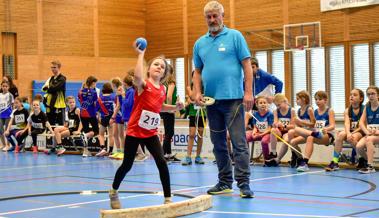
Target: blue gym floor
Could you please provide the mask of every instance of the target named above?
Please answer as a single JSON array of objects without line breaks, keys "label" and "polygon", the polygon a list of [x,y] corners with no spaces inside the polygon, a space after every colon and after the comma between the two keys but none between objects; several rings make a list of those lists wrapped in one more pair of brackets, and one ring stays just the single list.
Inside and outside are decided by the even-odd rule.
[{"label": "blue gym floor", "polygon": [[[353,170],[342,170],[331,173],[326,173],[320,168],[312,168],[310,172],[304,173],[299,173],[285,166],[274,168],[258,166],[251,166],[251,186],[257,196],[253,199],[240,199],[238,188],[234,187],[235,192],[232,194],[213,197],[213,207],[207,211],[186,217],[215,217],[219,218],[228,217],[333,217],[379,217],[379,192],[376,187],[379,182],[379,173],[364,175],[360,174]],[[28,153],[17,154],[0,152],[0,218],[79,218],[100,217],[99,209],[110,209],[107,193],[103,192],[109,189],[113,180],[114,173],[121,162],[104,158],[83,158],[77,155],[67,155],[60,157]],[[145,162],[136,162],[120,187],[121,191],[132,191],[119,194],[124,208],[161,204],[163,200],[162,196],[153,192],[162,191],[157,169],[152,159]],[[195,196],[206,193],[207,188],[213,186],[217,181],[217,167],[209,161],[204,165],[181,166],[179,162],[169,164],[171,179],[171,185],[173,192]],[[186,197],[174,196],[173,201],[186,201]],[[90,192],[79,193],[86,190],[99,191],[96,195]],[[42,196],[26,196],[40,194]]]}]

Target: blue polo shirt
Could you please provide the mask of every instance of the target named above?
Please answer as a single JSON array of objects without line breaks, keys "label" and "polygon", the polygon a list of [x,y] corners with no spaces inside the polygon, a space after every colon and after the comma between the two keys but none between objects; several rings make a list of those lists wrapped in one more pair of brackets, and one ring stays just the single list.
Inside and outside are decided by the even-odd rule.
[{"label": "blue polo shirt", "polygon": [[217,100],[238,99],[243,98],[243,74],[242,61],[247,58],[250,58],[250,52],[245,39],[239,31],[232,29],[230,29],[224,26],[222,31],[217,35],[214,38],[209,32],[198,39],[195,44],[193,50],[193,59],[195,68],[201,70],[202,74],[202,79],[204,87],[204,94]]}]

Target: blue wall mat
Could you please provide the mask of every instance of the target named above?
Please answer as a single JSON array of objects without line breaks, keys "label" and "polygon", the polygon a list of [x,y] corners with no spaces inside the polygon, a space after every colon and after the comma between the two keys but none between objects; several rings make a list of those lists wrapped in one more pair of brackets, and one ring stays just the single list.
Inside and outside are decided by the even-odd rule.
[{"label": "blue wall mat", "polygon": [[[76,104],[79,108],[78,93],[84,81],[67,81],[66,84],[66,97],[71,95],[75,97],[76,99]],[[32,93],[33,99],[36,94],[40,94],[43,96],[45,93],[41,90],[43,85],[45,84],[45,81],[35,80],[33,80],[32,85],[32,89],[33,89]],[[96,87],[100,89],[101,90],[104,83],[110,81],[98,81]]]}]

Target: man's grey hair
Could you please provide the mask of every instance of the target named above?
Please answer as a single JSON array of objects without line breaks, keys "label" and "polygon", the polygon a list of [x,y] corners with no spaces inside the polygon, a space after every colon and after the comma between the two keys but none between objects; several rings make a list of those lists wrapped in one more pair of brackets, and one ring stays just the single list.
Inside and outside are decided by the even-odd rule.
[{"label": "man's grey hair", "polygon": [[211,1],[207,3],[204,7],[204,14],[205,16],[207,12],[212,11],[218,11],[222,14],[224,14],[224,8],[222,4],[217,1]]}]

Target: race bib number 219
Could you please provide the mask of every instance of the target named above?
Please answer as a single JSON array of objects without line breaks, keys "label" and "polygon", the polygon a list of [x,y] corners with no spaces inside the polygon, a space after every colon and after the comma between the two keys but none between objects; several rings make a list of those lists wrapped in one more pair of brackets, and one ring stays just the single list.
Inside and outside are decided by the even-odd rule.
[{"label": "race bib number 219", "polygon": [[157,129],[160,124],[160,116],[158,113],[150,112],[152,111],[143,110],[140,117],[138,125],[142,128],[149,130]]}]

